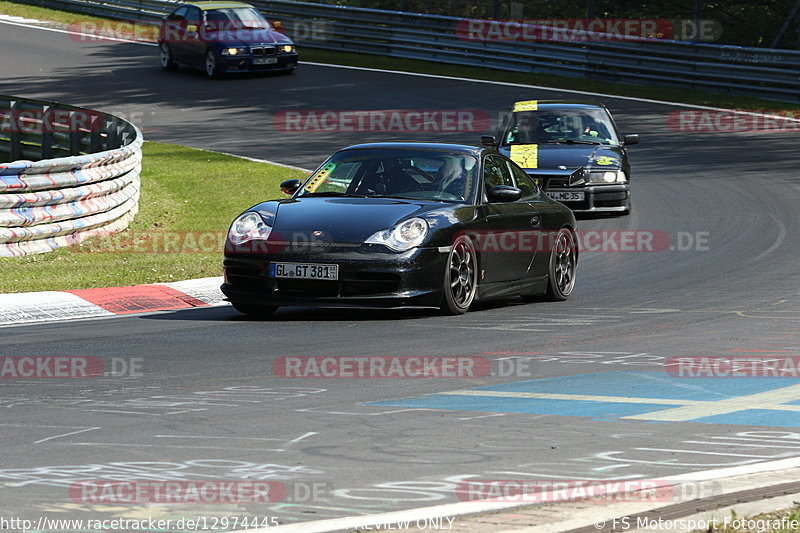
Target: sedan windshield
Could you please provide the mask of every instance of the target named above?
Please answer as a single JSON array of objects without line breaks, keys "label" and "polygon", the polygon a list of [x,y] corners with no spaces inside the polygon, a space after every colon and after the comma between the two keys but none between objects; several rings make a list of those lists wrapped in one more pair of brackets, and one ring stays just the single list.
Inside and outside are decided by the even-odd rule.
[{"label": "sedan windshield", "polygon": [[575,108],[559,109],[548,108],[535,111],[523,111],[512,113],[512,117],[503,137],[503,145],[518,144],[606,144],[615,145],[620,143],[608,114],[603,109],[593,108]]},{"label": "sedan windshield", "polygon": [[206,12],[206,22],[212,27],[217,30],[236,29],[269,29],[269,24],[259,12],[252,8],[220,8],[218,9],[210,10]]},{"label": "sedan windshield", "polygon": [[477,158],[468,154],[408,149],[410,150],[360,150],[356,149],[338,152],[305,182],[300,197],[315,196],[385,197],[429,200],[451,202],[463,202],[470,198],[473,190],[477,165]]}]

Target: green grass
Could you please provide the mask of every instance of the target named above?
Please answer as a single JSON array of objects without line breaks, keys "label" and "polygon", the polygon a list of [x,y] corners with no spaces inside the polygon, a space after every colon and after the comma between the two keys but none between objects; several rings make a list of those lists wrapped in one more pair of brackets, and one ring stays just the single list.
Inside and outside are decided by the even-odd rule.
[{"label": "green grass", "polygon": [[66,24],[70,24],[74,22],[89,21],[101,22],[100,21],[108,20],[78,13],[55,10],[36,6],[5,1],[0,1],[0,13],[7,15],[16,16],[45,21],[51,21]]},{"label": "green grass", "polygon": [[[782,524],[789,525],[793,522],[800,523],[800,505],[793,508],[744,518],[738,516],[736,512],[732,511],[727,526],[723,523],[723,520],[719,520],[719,527],[711,527],[706,531],[697,533],[795,533],[799,529],[788,527],[780,527]],[[760,523],[753,523],[754,526],[767,526],[763,528],[757,527],[750,528],[748,527],[732,527],[732,525],[744,526],[749,525],[751,521],[763,521]]]},{"label": "green grass", "polygon": [[[50,253],[25,257],[0,259],[0,293],[101,287],[172,281],[221,275],[222,239],[234,217],[257,202],[283,196],[277,185],[285,179],[305,176],[303,172],[226,155],[167,144],[145,142],[144,149],[140,211],[130,228],[117,236],[99,238],[82,246],[60,249]],[[211,234],[217,238],[218,244],[212,241]]]},{"label": "green grass", "polygon": [[[601,93],[735,109],[783,111],[800,111],[800,104],[773,102],[745,96],[734,96],[668,86],[641,86],[553,75],[507,72],[484,68],[442,64],[433,62],[306,48],[301,48],[301,61],[336,64],[460,77],[493,81],[498,81]],[[100,18],[0,0],[0,13],[65,23],[88,20],[103,21]]]}]

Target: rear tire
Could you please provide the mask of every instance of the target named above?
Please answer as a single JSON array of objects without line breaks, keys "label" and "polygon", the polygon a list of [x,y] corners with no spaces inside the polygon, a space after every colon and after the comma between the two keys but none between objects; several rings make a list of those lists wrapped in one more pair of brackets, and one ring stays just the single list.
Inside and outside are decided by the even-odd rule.
[{"label": "rear tire", "polygon": [[562,228],[558,233],[550,256],[548,272],[548,286],[543,299],[550,301],[562,301],[568,298],[574,287],[577,262],[577,245],[574,234],[570,229]]},{"label": "rear tire", "polygon": [[477,290],[477,257],[473,243],[466,235],[460,235],[455,240],[449,253],[445,270],[443,284],[443,301],[440,308],[444,314],[457,315],[466,313],[474,300]]},{"label": "rear tire", "polygon": [[278,306],[274,306],[251,304],[232,302],[233,307],[238,311],[252,318],[266,318],[272,315],[278,308]]},{"label": "rear tire", "polygon": [[177,63],[173,59],[169,45],[166,43],[161,43],[159,47],[159,56],[160,64],[162,69],[168,71],[173,71],[177,69]]}]

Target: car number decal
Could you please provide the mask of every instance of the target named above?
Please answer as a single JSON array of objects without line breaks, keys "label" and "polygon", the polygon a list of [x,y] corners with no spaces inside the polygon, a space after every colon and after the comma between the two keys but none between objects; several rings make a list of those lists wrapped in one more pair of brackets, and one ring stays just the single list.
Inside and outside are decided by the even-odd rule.
[{"label": "car number decal", "polygon": [[516,102],[513,108],[513,112],[532,111],[538,110],[538,100],[530,100],[528,101],[524,101]]},{"label": "car number decal", "polygon": [[314,192],[326,179],[336,166],[336,163],[329,163],[321,168],[317,174],[307,183],[304,189],[309,192]]},{"label": "car number decal", "polygon": [[605,156],[601,156],[596,159],[595,162],[598,165],[602,165],[604,166],[613,165],[619,162],[617,159]]},{"label": "car number decal", "polygon": [[529,145],[511,145],[510,155],[510,159],[523,168],[538,168],[538,145],[531,144]]}]

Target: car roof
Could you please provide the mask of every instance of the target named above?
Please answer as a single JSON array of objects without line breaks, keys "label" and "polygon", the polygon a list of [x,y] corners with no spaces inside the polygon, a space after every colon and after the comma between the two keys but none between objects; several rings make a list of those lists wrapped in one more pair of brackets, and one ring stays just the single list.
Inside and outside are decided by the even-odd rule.
[{"label": "car roof", "polygon": [[243,2],[227,1],[200,1],[196,2],[188,2],[183,5],[187,5],[197,7],[204,11],[208,10],[230,8],[253,7],[252,5]]},{"label": "car roof", "polygon": [[535,102],[538,109],[542,110],[553,109],[569,109],[596,108],[605,109],[604,105],[593,102],[572,100],[522,100],[520,101],[516,101],[512,107],[512,111],[518,106]]},{"label": "car roof", "polygon": [[495,152],[493,148],[455,144],[424,142],[378,142],[374,143],[365,143],[348,146],[339,151],[359,149],[395,149],[402,150],[409,149],[426,150],[446,152],[454,152],[473,155],[478,155],[484,152]]}]

